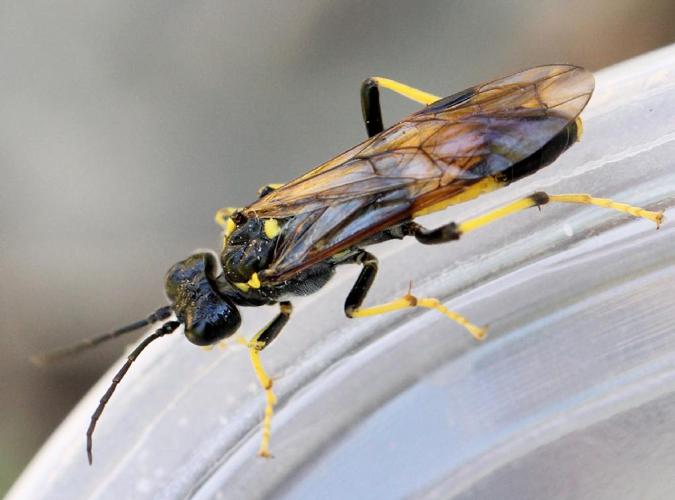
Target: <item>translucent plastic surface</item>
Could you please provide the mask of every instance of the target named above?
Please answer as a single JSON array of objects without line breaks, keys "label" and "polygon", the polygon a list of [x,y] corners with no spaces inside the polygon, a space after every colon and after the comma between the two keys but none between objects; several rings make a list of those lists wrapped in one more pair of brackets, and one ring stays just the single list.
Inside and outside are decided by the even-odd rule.
[{"label": "translucent plastic surface", "polygon": [[[341,307],[358,270],[343,268],[324,291],[298,301],[290,325],[262,357],[273,375],[280,402],[273,424],[272,448],[276,458],[267,461],[256,456],[263,401],[242,348],[203,352],[176,335],[152,346],[131,369],[100,421],[95,438],[93,468],[86,465],[84,434],[90,414],[118,366],[112,367],[43,448],[11,492],[9,499],[230,498],[488,498],[539,499],[672,498],[675,480],[675,224],[667,220],[658,232],[651,223],[597,208],[556,204],[521,213],[452,244],[426,247],[409,240],[372,248],[383,262],[369,303],[400,297],[413,279],[415,294],[434,297],[490,329],[488,340],[478,344],[464,331],[433,311],[413,310],[370,319],[346,320]],[[539,189],[554,193],[586,192],[654,209],[667,209],[675,203],[675,47],[669,47],[598,73],[596,92],[585,114],[584,139],[549,168],[506,189],[424,220],[429,225],[466,218]],[[244,309],[243,330],[253,333],[275,313],[272,309]]]}]

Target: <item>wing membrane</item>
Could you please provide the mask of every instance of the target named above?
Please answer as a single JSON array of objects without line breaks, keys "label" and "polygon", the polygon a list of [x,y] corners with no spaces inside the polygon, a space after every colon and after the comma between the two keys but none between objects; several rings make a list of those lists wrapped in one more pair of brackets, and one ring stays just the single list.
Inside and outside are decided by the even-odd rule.
[{"label": "wing membrane", "polygon": [[285,238],[279,244],[273,265],[265,272],[267,279],[282,280],[309,266],[356,244],[384,229],[404,221],[436,205],[459,195],[473,184],[503,171],[539,150],[578,116],[590,98],[593,88],[593,77],[589,72],[574,66],[557,65],[536,67],[511,76],[480,85],[433,103],[390,128],[283,186],[243,210],[247,216],[287,218]]}]

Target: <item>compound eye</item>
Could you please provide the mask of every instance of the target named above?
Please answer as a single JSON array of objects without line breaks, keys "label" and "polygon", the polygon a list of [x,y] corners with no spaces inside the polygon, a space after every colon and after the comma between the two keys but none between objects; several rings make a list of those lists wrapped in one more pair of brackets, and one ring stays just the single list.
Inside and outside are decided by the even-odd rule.
[{"label": "compound eye", "polygon": [[241,324],[241,318],[237,308],[214,294],[208,302],[200,301],[192,310],[188,316],[185,327],[185,335],[189,341],[197,345],[203,346],[212,345],[234,334]]}]

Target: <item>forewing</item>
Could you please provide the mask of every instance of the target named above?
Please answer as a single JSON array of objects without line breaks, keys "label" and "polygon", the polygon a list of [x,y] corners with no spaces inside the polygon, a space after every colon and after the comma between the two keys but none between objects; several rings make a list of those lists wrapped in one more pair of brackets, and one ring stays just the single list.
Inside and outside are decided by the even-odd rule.
[{"label": "forewing", "polygon": [[244,209],[246,216],[288,218],[289,222],[268,276],[281,279],[347,248],[386,228],[406,220],[415,214],[459,194],[472,184],[488,176],[498,174],[537,151],[575,119],[587,103],[593,90],[593,79],[590,73],[578,67],[559,65],[537,67],[496,81],[480,85],[433,103],[390,128],[273,192]]}]

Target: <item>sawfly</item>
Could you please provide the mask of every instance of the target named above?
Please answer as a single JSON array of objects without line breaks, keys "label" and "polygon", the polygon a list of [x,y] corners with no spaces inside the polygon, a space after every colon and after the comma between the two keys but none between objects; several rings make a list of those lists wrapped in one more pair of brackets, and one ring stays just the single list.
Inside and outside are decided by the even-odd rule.
[{"label": "sawfly", "polygon": [[[362,108],[368,139],[287,184],[263,186],[257,199],[244,208],[225,208],[218,211],[215,219],[223,228],[223,245],[219,258],[211,252],[199,252],[175,264],[166,274],[165,289],[169,303],[141,321],[63,349],[37,357],[37,362],[47,362],[76,352],[158,321],[164,323],[133,350],[94,411],[86,435],[88,460],[92,462],[92,436],[101,413],[134,360],[151,342],[182,327],[188,340],[200,346],[211,346],[234,334],[242,323],[238,308],[279,304],[278,316],[246,343],[257,378],[267,394],[259,455],[269,456],[271,420],[276,401],[271,380],[261,364],[260,353],[277,337],[292,315],[291,297],[315,293],[327,283],[339,265],[354,264],[362,268],[343,306],[348,318],[375,315],[411,307],[434,308],[468,330],[476,339],[482,339],[486,331],[433,298],[416,297],[409,292],[402,297],[381,305],[362,307],[377,273],[378,261],[365,247],[389,240],[412,237],[424,245],[456,241],[467,233],[526,208],[559,202],[597,205],[660,223],[664,214],[584,194],[548,194],[540,191],[477,217],[432,228],[422,227],[415,218],[474,198],[510,184],[550,164],[579,139],[582,131],[580,114],[591,97],[595,84],[592,73],[573,65],[546,65],[530,69],[441,98],[386,78],[373,77],[364,81],[361,88]],[[425,105],[418,111],[384,130],[378,89],[386,88]]]}]

